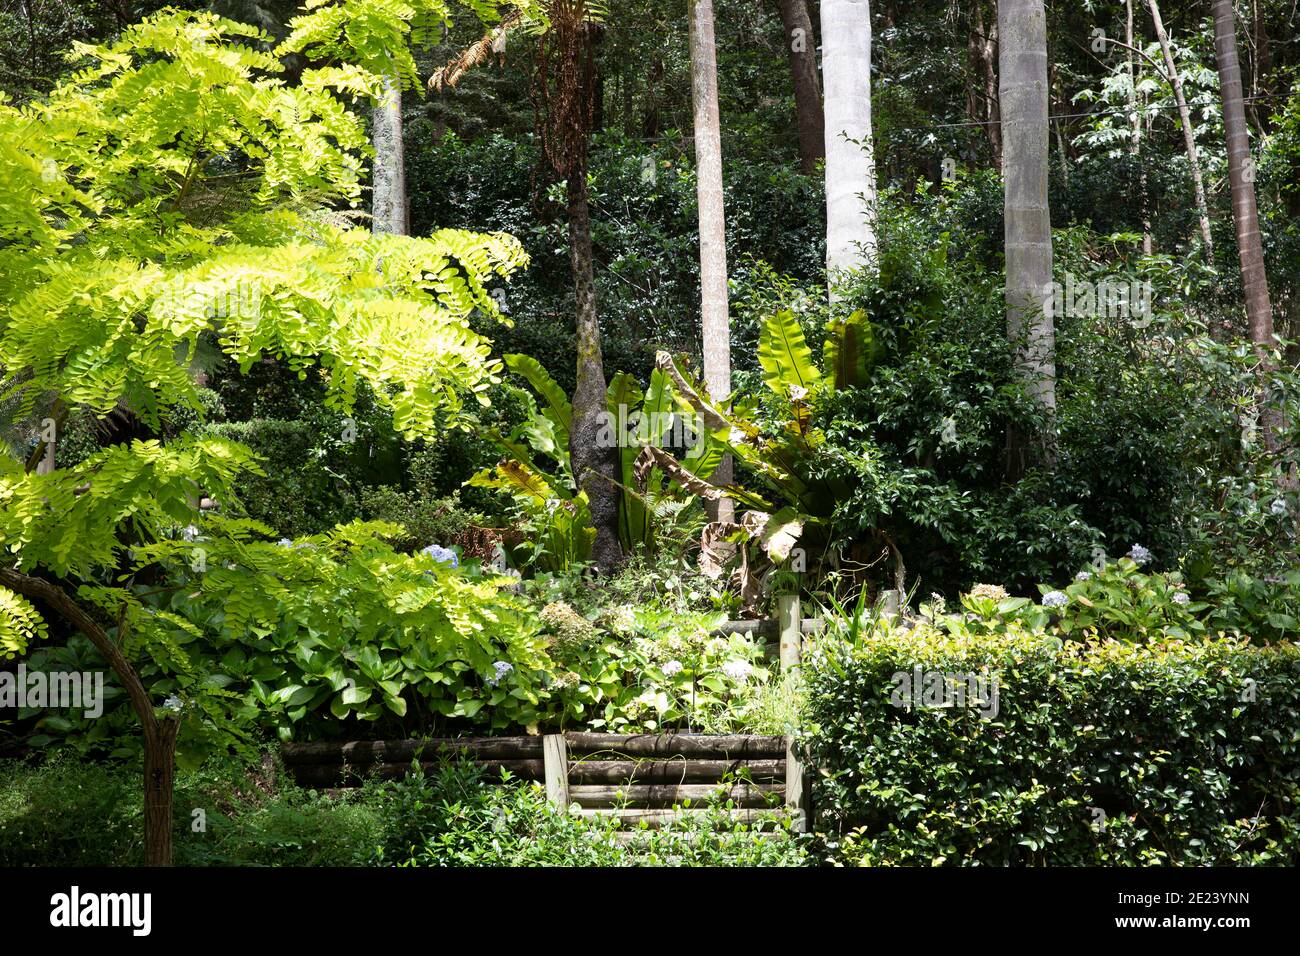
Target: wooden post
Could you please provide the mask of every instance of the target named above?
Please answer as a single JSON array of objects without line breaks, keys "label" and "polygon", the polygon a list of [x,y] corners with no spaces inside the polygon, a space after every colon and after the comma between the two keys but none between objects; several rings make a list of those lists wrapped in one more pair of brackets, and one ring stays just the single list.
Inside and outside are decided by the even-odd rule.
[{"label": "wooden post", "polygon": [[785,804],[795,816],[795,831],[806,832],[806,811],[803,786],[803,767],[797,756],[792,735],[786,735]]},{"label": "wooden post", "polygon": [[801,604],[799,594],[779,594],[776,599],[777,613],[777,625],[779,637],[779,659],[781,671],[786,671],[798,665],[801,657]]},{"label": "wooden post", "polygon": [[555,806],[567,811],[569,803],[567,749],[564,734],[548,734],[543,737],[543,758],[545,782],[548,802]]}]

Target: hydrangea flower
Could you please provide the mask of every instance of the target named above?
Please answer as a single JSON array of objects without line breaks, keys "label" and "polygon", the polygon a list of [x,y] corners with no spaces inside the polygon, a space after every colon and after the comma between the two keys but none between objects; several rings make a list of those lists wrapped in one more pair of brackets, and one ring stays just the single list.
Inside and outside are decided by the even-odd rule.
[{"label": "hydrangea flower", "polygon": [[277,543],[278,547],[292,548],[293,544],[292,540],[288,538],[281,538]]},{"label": "hydrangea flower", "polygon": [[459,561],[455,552],[448,548],[433,544],[422,549],[421,553],[431,557],[440,563],[447,564],[453,568],[458,567]]},{"label": "hydrangea flower", "polygon": [[1148,549],[1139,544],[1134,544],[1127,556],[1138,565],[1143,564],[1151,560],[1152,554]]},{"label": "hydrangea flower", "polygon": [[1083,582],[1091,579],[1092,575],[1089,571],[1080,571],[1075,575],[1075,580],[1079,582]]},{"label": "hydrangea flower", "polygon": [[182,539],[189,542],[197,540],[199,536],[200,532],[198,528],[192,524],[182,529],[181,534]]},{"label": "hydrangea flower", "polygon": [[683,670],[683,664],[677,660],[671,660],[664,664],[662,670],[665,676],[673,676],[679,673]]},{"label": "hydrangea flower", "polygon": [[726,676],[735,681],[740,682],[747,680],[752,671],[752,667],[747,661],[738,660],[729,660],[722,665],[722,671]]},{"label": "hydrangea flower", "polygon": [[494,676],[487,678],[487,684],[492,687],[496,687],[504,677],[513,671],[513,665],[504,661],[498,661],[494,663]]},{"label": "hydrangea flower", "polygon": [[171,695],[166,698],[163,703],[163,707],[174,712],[180,712],[183,707],[183,702],[177,695]]},{"label": "hydrangea flower", "polygon": [[1172,597],[1173,602],[1180,605],[1186,605],[1190,603],[1190,597],[1186,592],[1178,591]]},{"label": "hydrangea flower", "polygon": [[1069,597],[1063,592],[1058,590],[1054,590],[1046,593],[1043,597],[1041,602],[1044,607],[1055,608],[1063,607],[1069,603]]}]

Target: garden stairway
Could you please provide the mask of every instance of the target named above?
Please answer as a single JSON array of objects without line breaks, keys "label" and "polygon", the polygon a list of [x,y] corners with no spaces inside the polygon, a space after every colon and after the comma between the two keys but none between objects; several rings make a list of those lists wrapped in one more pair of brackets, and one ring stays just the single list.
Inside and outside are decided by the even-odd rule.
[{"label": "garden stairway", "polygon": [[721,813],[743,823],[791,816],[790,830],[805,831],[807,819],[803,773],[789,737],[749,735],[704,735],[690,734],[628,735],[572,732],[553,735],[352,742],[288,743],[281,747],[286,767],[300,785],[326,788],[354,786],[366,777],[398,778],[409,772],[414,762],[427,769],[448,758],[473,760],[495,778],[503,768],[517,779],[544,782],[550,802],[580,816],[614,817],[622,830],[652,827],[702,814]]}]

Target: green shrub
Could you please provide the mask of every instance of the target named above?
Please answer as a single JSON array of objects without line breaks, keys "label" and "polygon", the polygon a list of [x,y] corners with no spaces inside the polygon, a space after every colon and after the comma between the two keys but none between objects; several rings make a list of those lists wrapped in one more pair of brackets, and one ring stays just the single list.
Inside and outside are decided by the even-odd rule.
[{"label": "green shrub", "polygon": [[[493,866],[500,865],[715,865],[738,866],[801,865],[807,858],[803,840],[757,838],[753,831],[784,828],[780,821],[746,824],[730,820],[721,797],[696,819],[673,824],[662,831],[643,831],[628,845],[613,837],[613,820],[587,820],[556,811],[537,785],[489,779],[475,764],[445,762],[427,773],[416,768],[404,780],[374,781],[354,790],[328,794],[295,787],[269,757],[256,767],[218,758],[197,771],[178,773],[173,813],[174,863],[183,866],[336,866],[375,865]],[[42,763],[10,761],[0,767],[0,866],[94,866],[139,865],[142,860],[140,775],[138,769],[123,763],[95,764],[57,756]]]},{"label": "green shrub", "polygon": [[[335,797],[303,789],[280,779],[266,767],[251,768],[220,758],[195,771],[177,772],[173,812],[174,861],[178,865],[206,866],[309,865],[332,866],[355,865],[373,859],[397,821],[374,786]],[[141,773],[132,763],[84,761],[58,753],[44,762],[8,761],[0,769],[0,866],[138,866],[143,862]]]},{"label": "green shrub", "polygon": [[582,818],[563,812],[548,803],[542,786],[535,784],[505,784],[462,789],[456,799],[443,800],[425,821],[425,836],[398,864],[405,866],[799,866],[808,862],[803,841],[787,830],[782,840],[759,836],[755,832],[785,829],[779,820],[743,824],[728,817],[722,797],[700,808],[700,813],[657,830],[641,829],[626,843],[616,836],[617,821],[610,817]]},{"label": "green shrub", "polygon": [[[865,864],[1059,865],[1282,864],[1300,860],[1300,736],[1300,650],[1290,643],[1259,647],[1234,638],[1137,642],[1063,640],[1054,633],[1010,621],[998,633],[923,623],[910,630],[840,624],[808,658],[805,746],[815,769],[820,822],[840,860]],[[984,687],[984,708],[911,706],[903,691],[917,666],[928,676],[982,674],[997,683]]]},{"label": "green shrub", "polygon": [[39,764],[24,760],[0,760],[0,867],[40,865],[74,866],[139,865],[143,862],[143,814],[141,777],[114,764],[84,763],[68,752]]}]

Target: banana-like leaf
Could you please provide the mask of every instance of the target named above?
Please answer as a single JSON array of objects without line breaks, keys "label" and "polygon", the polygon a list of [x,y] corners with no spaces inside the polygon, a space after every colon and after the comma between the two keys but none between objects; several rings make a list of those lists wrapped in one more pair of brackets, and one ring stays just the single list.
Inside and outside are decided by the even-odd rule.
[{"label": "banana-like leaf", "polygon": [[752,511],[747,512],[742,519],[742,524],[752,537],[756,539],[774,564],[779,564],[788,559],[793,549],[803,532],[803,519],[793,507],[784,507],[774,514]]},{"label": "banana-like leaf", "polygon": [[675,404],[673,390],[667,374],[662,370],[657,368],[652,371],[648,388],[645,394],[641,410],[641,417],[637,427],[636,437],[639,444],[661,444],[664,432],[671,426],[673,409]]},{"label": "banana-like leaf", "polygon": [[567,447],[569,433],[572,427],[572,406],[564,392],[539,362],[530,356],[519,354],[509,354],[504,356],[505,365],[513,372],[526,379],[533,388],[545,401],[548,417],[557,425],[557,438],[562,446]]},{"label": "banana-like leaf", "polygon": [[764,383],[780,396],[790,398],[792,388],[802,390],[794,395],[800,397],[813,389],[821,381],[821,374],[814,362],[801,327],[791,310],[782,310],[767,317],[760,334],[758,359],[764,373]]},{"label": "banana-like leaf", "polygon": [[473,476],[466,484],[475,487],[493,488],[508,491],[517,496],[531,500],[535,504],[543,504],[552,499],[567,499],[572,497],[561,489],[555,488],[539,473],[521,462],[513,460],[503,460],[494,469],[484,469]]},{"label": "banana-like leaf", "polygon": [[836,389],[858,386],[866,383],[870,370],[877,360],[879,345],[875,340],[872,326],[863,310],[856,310],[847,316],[831,320],[828,324],[823,353],[825,371]]}]

